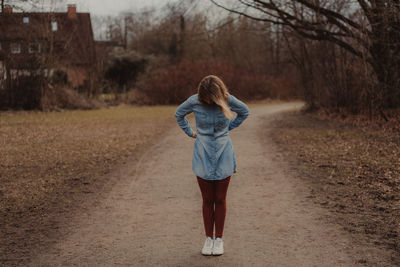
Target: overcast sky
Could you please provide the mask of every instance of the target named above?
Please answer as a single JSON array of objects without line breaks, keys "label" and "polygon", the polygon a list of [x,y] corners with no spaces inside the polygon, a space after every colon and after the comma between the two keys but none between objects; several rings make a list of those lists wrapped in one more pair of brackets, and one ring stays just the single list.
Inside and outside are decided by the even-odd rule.
[{"label": "overcast sky", "polygon": [[161,0],[68,0],[67,3],[72,4],[77,4],[78,12],[89,12],[96,15],[116,15],[122,12],[127,11],[137,11],[145,7],[153,7],[163,5],[169,2],[173,2],[175,1]]},{"label": "overcast sky", "polygon": [[[125,12],[134,13],[143,11],[143,9],[155,9],[158,11],[162,11],[166,4],[170,3],[190,1],[188,0],[34,0],[34,5],[32,5],[30,1],[22,0],[18,1],[12,0],[5,0],[5,5],[10,4],[14,6],[17,13],[22,11],[29,12],[44,12],[48,11],[67,12],[67,4],[76,4],[77,8],[77,12],[86,12],[91,13],[92,16],[115,16]],[[207,13],[210,13],[210,8],[215,10],[215,6],[208,0],[191,0],[197,10],[207,11]],[[232,0],[218,0],[221,1],[234,1]],[[222,12],[219,8],[217,12]]]},{"label": "overcast sky", "polygon": [[[147,7],[151,8],[156,7],[161,7],[168,3],[176,2],[178,0],[34,0],[35,5],[31,5],[29,0],[28,2],[23,1],[5,0],[5,4],[16,5],[16,12],[24,11],[29,12],[54,10],[58,12],[66,12],[67,8],[67,4],[77,4],[77,12],[89,12],[94,15],[117,15],[125,11],[132,12],[139,11]],[[209,0],[201,0],[202,3],[209,3]]]}]

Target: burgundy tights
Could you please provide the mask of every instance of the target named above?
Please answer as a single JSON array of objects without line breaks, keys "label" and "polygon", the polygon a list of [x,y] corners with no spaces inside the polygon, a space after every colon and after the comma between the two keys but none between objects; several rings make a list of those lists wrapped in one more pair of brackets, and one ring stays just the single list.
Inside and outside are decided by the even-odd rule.
[{"label": "burgundy tights", "polygon": [[202,207],[204,224],[206,236],[213,237],[213,232],[214,224],[215,222],[215,237],[222,237],[224,226],[226,211],[226,196],[229,183],[231,175],[227,178],[220,180],[207,180],[197,177],[200,188],[202,194],[203,202]]}]

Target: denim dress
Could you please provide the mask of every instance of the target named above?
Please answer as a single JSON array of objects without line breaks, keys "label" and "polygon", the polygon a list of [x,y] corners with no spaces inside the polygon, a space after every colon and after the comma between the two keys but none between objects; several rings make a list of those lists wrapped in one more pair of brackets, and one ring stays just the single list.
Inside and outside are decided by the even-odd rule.
[{"label": "denim dress", "polygon": [[226,118],[217,105],[208,105],[200,103],[197,93],[190,97],[177,108],[175,115],[177,121],[179,125],[186,134],[191,137],[193,136],[193,131],[188,121],[185,117],[188,114],[194,112],[196,122],[197,136],[194,145],[194,149],[192,163],[192,169],[195,175],[206,180],[220,180],[232,175],[236,170],[236,159],[235,154],[229,134],[229,131],[237,127],[247,118],[250,113],[249,108],[241,101],[230,94],[228,104],[229,108],[238,115],[232,120]]}]

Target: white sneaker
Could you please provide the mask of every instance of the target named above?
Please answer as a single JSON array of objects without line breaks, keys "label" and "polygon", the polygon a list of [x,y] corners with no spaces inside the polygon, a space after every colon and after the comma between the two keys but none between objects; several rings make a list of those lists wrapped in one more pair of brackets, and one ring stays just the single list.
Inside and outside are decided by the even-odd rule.
[{"label": "white sneaker", "polygon": [[211,237],[207,237],[205,241],[204,245],[201,252],[204,255],[212,255],[212,253],[214,241]]},{"label": "white sneaker", "polygon": [[212,252],[213,255],[222,255],[224,253],[223,242],[222,238],[217,238],[214,240],[214,244]]}]

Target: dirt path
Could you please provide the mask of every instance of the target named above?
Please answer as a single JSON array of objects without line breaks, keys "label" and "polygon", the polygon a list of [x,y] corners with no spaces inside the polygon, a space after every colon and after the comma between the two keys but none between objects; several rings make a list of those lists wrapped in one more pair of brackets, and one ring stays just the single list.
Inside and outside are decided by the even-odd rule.
[{"label": "dirt path", "polygon": [[250,117],[242,126],[232,131],[231,135],[238,161],[238,173],[232,177],[228,195],[228,207],[224,240],[225,244],[225,254],[220,257],[204,257],[199,253],[204,240],[200,191],[191,169],[191,158],[194,140],[186,137],[177,126],[166,133],[162,140],[144,155],[138,163],[129,164],[112,174],[110,178],[119,180],[106,199],[99,200],[98,205],[74,220],[80,222],[70,226],[68,237],[55,245],[52,249],[33,259],[31,265],[54,266],[253,266],[350,266],[361,265],[368,260],[365,255],[372,258],[380,254],[375,248],[361,247],[353,243],[347,234],[336,225],[328,223],[324,220],[327,211],[313,204],[308,198],[309,188],[292,174],[275,147],[266,137],[264,126],[268,126],[268,120],[273,113],[300,106],[300,104],[284,104],[254,108]]}]

